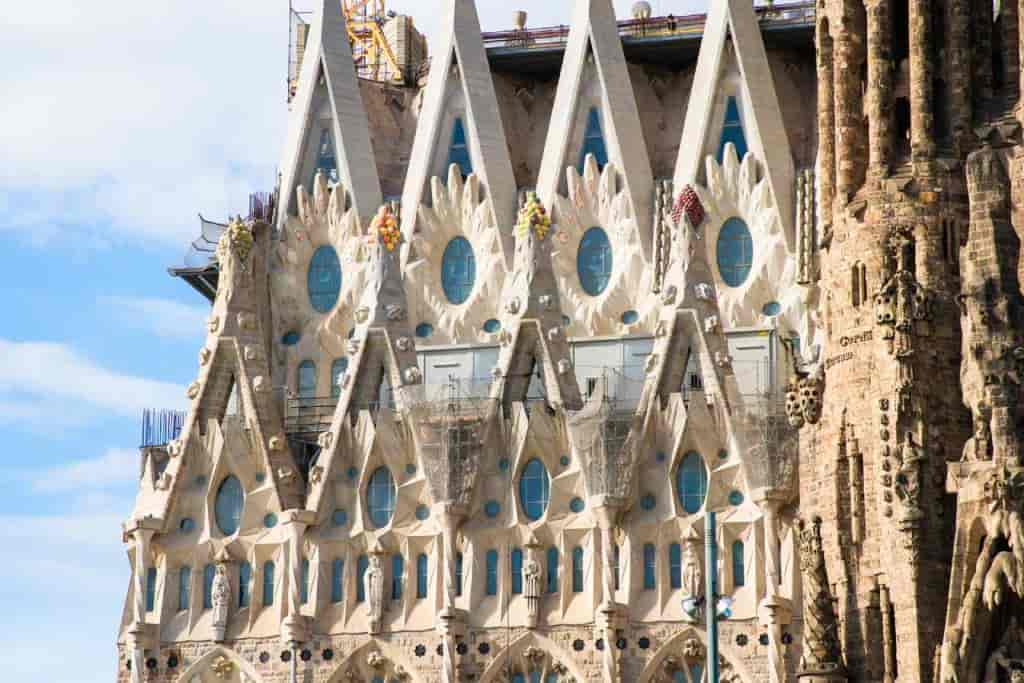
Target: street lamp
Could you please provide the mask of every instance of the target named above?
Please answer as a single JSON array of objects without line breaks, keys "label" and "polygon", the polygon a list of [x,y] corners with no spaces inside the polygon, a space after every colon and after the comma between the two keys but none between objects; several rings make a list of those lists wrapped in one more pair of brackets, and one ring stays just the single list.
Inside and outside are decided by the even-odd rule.
[{"label": "street lamp", "polygon": [[718,551],[716,535],[716,513],[708,510],[705,515],[705,595],[699,597],[689,596],[682,600],[682,611],[692,619],[696,619],[702,608],[705,612],[707,652],[706,670],[708,683],[719,683],[718,628],[718,620],[732,618],[733,601],[731,597],[718,595]]}]

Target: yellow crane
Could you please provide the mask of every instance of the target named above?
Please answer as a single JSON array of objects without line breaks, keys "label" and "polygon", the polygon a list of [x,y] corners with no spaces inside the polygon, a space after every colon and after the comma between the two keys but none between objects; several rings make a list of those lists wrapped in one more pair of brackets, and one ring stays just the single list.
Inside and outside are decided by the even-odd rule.
[{"label": "yellow crane", "polygon": [[385,37],[383,27],[388,18],[384,0],[341,0],[356,69],[359,76],[373,80],[402,82],[406,78],[391,47]]}]

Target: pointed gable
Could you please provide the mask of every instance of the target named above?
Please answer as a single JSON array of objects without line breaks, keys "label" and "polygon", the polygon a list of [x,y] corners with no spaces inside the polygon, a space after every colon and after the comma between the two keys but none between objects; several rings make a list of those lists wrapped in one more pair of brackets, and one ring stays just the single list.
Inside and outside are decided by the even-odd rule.
[{"label": "pointed gable", "polygon": [[456,164],[464,176],[475,174],[491,205],[495,222],[502,234],[506,251],[510,251],[512,226],[515,220],[517,188],[487,55],[482,40],[478,15],[474,0],[445,0],[443,31],[439,41],[440,50],[434,55],[412,151],[402,202],[403,231],[408,238],[413,234],[421,203],[429,194],[431,177],[447,178],[449,165]]},{"label": "pointed gable", "polygon": [[748,150],[764,165],[770,188],[789,242],[792,244],[794,164],[759,26],[753,6],[748,0],[716,0],[712,3],[707,19],[686,116],[674,180],[676,189],[700,182],[705,158],[714,154],[720,163],[724,161],[726,144],[733,143],[740,161]]},{"label": "pointed gable", "polygon": [[618,170],[635,215],[645,253],[649,255],[651,247],[651,199],[653,195],[653,176],[634,94],[611,0],[577,0],[561,72],[538,181],[538,195],[547,206],[554,206],[556,194],[566,194],[566,167],[575,167],[582,173],[588,153],[593,155],[600,169],[612,162]]},{"label": "pointed gable", "polygon": [[280,222],[297,212],[296,188],[303,186],[312,192],[312,180],[319,169],[329,181],[342,182],[350,191],[349,200],[365,225],[382,202],[381,188],[366,115],[353,62],[344,16],[339,0],[320,0],[320,6],[309,32],[296,95],[294,99],[281,166],[281,189],[282,207]]}]

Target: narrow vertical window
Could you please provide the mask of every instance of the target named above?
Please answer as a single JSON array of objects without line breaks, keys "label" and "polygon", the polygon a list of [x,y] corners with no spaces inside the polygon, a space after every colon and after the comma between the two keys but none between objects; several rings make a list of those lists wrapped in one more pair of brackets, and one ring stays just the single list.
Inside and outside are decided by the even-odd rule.
[{"label": "narrow vertical window", "polygon": [[238,608],[247,608],[250,604],[250,586],[252,571],[251,565],[247,562],[243,562],[239,567],[238,604]]},{"label": "narrow vertical window", "polygon": [[588,113],[582,148],[577,169],[580,175],[584,173],[587,155],[593,155],[600,171],[608,164],[608,154],[603,134],[600,113],[597,107],[592,107]]},{"label": "narrow vertical window", "polygon": [[316,397],[316,366],[313,361],[308,360],[301,362],[298,367],[297,374],[297,385],[299,398],[304,399],[310,399]]},{"label": "narrow vertical window", "polygon": [[521,549],[516,548],[512,550],[510,557],[511,572],[512,594],[517,595],[523,593],[523,578],[522,574],[523,564],[523,553]]},{"label": "narrow vertical window", "polygon": [[498,554],[497,550],[492,549],[487,551],[486,556],[486,595],[491,596],[496,596],[498,587]]},{"label": "narrow vertical window", "polygon": [[344,563],[341,558],[336,558],[332,564],[331,597],[332,603],[338,603],[342,602],[343,596],[343,577]]},{"label": "narrow vertical window", "polygon": [[681,558],[681,547],[679,543],[674,543],[669,546],[669,568],[670,586],[673,590],[682,588],[681,572],[682,567]]},{"label": "narrow vertical window", "polygon": [[214,505],[215,520],[221,532],[226,536],[233,536],[239,529],[244,503],[244,490],[239,478],[229,474],[221,483],[215,498]]},{"label": "narrow vertical window", "polygon": [[178,607],[179,612],[189,610],[191,597],[191,567],[184,566],[180,570],[179,574]]},{"label": "narrow vertical window", "polygon": [[461,597],[463,590],[463,553],[457,552],[455,558],[455,591],[456,597]]},{"label": "narrow vertical window", "polygon": [[584,569],[583,565],[584,557],[584,552],[582,547],[576,546],[572,552],[572,589],[573,593],[582,593],[584,584]]},{"label": "narrow vertical window", "polygon": [[325,127],[321,131],[320,139],[317,148],[316,163],[311,174],[309,188],[313,188],[316,174],[318,171],[322,171],[328,183],[337,183],[339,179],[334,145],[330,129]]},{"label": "narrow vertical window", "polygon": [[375,527],[382,528],[389,524],[395,509],[396,497],[396,489],[393,477],[387,467],[382,466],[376,469],[368,482],[366,496],[369,515]]},{"label": "narrow vertical window", "polygon": [[645,544],[643,550],[643,590],[654,590],[656,586],[656,550],[654,544]]},{"label": "narrow vertical window", "polygon": [[559,583],[559,552],[557,548],[553,546],[547,550],[547,593],[558,593]]},{"label": "narrow vertical window", "polygon": [[719,164],[723,161],[726,144],[730,143],[734,145],[738,158],[741,162],[748,152],[748,147],[745,136],[737,98],[732,96],[727,98],[725,117],[718,155]]},{"label": "narrow vertical window", "polygon": [[620,586],[620,546],[614,545],[612,549],[612,562],[613,584],[614,590],[619,590]]},{"label": "narrow vertical window", "polygon": [[695,514],[702,508],[707,494],[708,474],[703,458],[699,453],[691,452],[684,457],[677,471],[677,492],[680,503],[686,513]]},{"label": "narrow vertical window", "polygon": [[147,569],[146,576],[145,603],[145,610],[147,613],[154,611],[157,577],[157,569],[152,567]]},{"label": "narrow vertical window", "polygon": [[429,571],[428,558],[426,554],[420,554],[417,558],[416,568],[417,578],[417,583],[416,598],[421,599],[427,598],[428,588]]},{"label": "narrow vertical window", "polygon": [[357,561],[356,592],[356,601],[360,603],[364,602],[366,598],[365,593],[365,575],[368,569],[369,563],[366,555],[360,555]]},{"label": "narrow vertical window", "polygon": [[392,555],[392,582],[391,599],[398,602],[402,599],[403,591],[404,569],[404,560],[403,556],[399,554]]},{"label": "narrow vertical window", "polygon": [[262,602],[265,607],[273,605],[274,601],[275,567],[273,561],[266,561],[263,566],[263,577]]},{"label": "narrow vertical window", "polygon": [[464,178],[469,176],[473,171],[473,167],[469,149],[466,131],[462,118],[456,118],[454,122],[449,150],[448,165],[457,164]]},{"label": "narrow vertical window", "polygon": [[536,521],[543,516],[549,503],[550,487],[549,475],[543,463],[538,459],[534,459],[527,463],[522,472],[519,485],[521,502],[524,514],[530,521]]},{"label": "narrow vertical window", "polygon": [[732,562],[733,584],[736,589],[745,586],[745,547],[743,541],[738,540],[733,542],[731,550]]},{"label": "narrow vertical window", "polygon": [[310,566],[308,558],[303,558],[301,565],[300,601],[303,605],[307,604],[309,596]]},{"label": "narrow vertical window", "polygon": [[204,567],[203,584],[203,609],[212,609],[212,588],[216,572],[215,568],[212,564],[208,564]]}]

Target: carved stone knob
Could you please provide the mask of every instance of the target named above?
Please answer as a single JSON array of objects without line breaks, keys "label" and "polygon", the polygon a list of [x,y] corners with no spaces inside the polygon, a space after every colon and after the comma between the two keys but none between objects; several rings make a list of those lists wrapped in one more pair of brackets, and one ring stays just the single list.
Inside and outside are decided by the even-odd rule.
[{"label": "carved stone knob", "polygon": [[199,395],[200,389],[200,384],[197,382],[193,382],[187,389],[186,394],[189,399],[195,399]]},{"label": "carved stone knob", "polygon": [[199,362],[202,367],[208,364],[212,356],[212,352],[207,348],[204,347],[200,350],[199,355]]},{"label": "carved stone knob", "polygon": [[418,367],[408,367],[404,372],[404,378],[407,384],[417,384],[421,382],[422,378],[422,374]]},{"label": "carved stone knob", "polygon": [[220,318],[217,316],[212,316],[208,319],[207,324],[208,330],[210,333],[214,333],[218,332],[220,325]]}]

